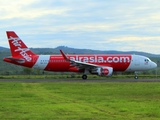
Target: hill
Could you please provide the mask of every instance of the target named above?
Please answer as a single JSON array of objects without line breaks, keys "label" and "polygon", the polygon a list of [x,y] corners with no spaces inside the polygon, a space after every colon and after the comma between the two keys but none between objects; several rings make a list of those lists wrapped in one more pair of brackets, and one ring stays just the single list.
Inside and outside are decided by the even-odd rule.
[{"label": "hill", "polygon": [[4,47],[0,47],[0,52],[10,51],[9,50],[9,49]]},{"label": "hill", "polygon": [[[107,51],[109,50],[104,51],[100,50],[84,49],[80,49],[72,48],[65,46],[59,46],[55,48],[30,48],[32,51],[38,54],[60,54],[60,50],[59,52],[60,49],[64,51],[65,53],[72,54],[132,54],[143,55],[149,57],[160,57],[160,54],[156,54],[144,52],[136,51],[121,51],[111,50]],[[10,52],[10,50],[9,49],[4,47],[0,47],[0,52]]]},{"label": "hill", "polygon": [[115,50],[110,51],[112,50],[108,51],[97,50],[87,49],[80,49],[72,48],[65,46],[59,46],[55,48],[31,48],[31,51],[32,49],[35,53],[40,54],[60,54],[59,50],[61,49],[62,50],[66,53],[71,54],[132,54],[143,55],[149,57],[159,57],[160,55],[160,54],[154,54],[145,52],[133,51],[126,51],[128,52],[122,51],[113,51]]}]

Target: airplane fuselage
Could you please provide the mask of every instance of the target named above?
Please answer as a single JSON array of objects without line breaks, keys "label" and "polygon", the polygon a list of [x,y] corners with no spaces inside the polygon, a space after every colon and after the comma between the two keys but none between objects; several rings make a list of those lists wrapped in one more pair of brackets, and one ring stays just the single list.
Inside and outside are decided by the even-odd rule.
[{"label": "airplane fuselage", "polygon": [[[115,54],[109,54],[103,55],[99,54],[93,55],[94,54],[86,55],[87,54],[78,55],[72,54],[74,55],[68,55],[64,54],[62,50],[60,50],[61,55],[40,55],[36,54],[30,50],[14,31],[7,31],[8,42],[9,42],[11,53],[12,56],[4,58],[4,61],[7,62],[14,64],[31,68],[34,68],[48,71],[63,72],[83,72],[82,79],[87,79],[87,73],[96,74],[100,76],[110,76],[116,71],[122,71],[120,72],[129,71],[138,71],[149,70],[157,67],[157,65],[147,57],[139,55]],[[136,74],[135,76],[136,80],[138,78]]]},{"label": "airplane fuselage", "polygon": [[[100,66],[108,66],[113,68],[113,71],[138,71],[147,70],[151,69],[155,67],[155,63],[146,57],[138,55],[116,55],[111,55],[107,54],[109,55],[66,55],[72,60],[80,61],[82,62],[94,64]],[[65,72],[78,72],[83,71],[76,68],[76,67],[70,64],[71,63],[67,61],[60,55],[35,55],[29,58],[31,59],[28,61],[24,59],[28,59],[24,57],[25,58],[23,58],[25,62],[21,62],[15,61],[14,64],[28,67],[33,68],[49,71],[55,71],[60,72],[58,71]],[[14,62],[6,58],[4,61],[13,63]]]}]

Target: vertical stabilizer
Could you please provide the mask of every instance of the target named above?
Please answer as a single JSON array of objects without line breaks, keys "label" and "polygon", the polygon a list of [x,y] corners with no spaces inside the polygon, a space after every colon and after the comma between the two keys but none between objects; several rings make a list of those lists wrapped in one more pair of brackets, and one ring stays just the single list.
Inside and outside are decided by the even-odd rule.
[{"label": "vertical stabilizer", "polygon": [[14,31],[6,31],[7,37],[8,37],[8,41],[9,43],[12,56],[13,57],[18,57],[23,58],[27,61],[30,62],[32,59],[32,55],[35,55],[23,42],[17,35]]}]

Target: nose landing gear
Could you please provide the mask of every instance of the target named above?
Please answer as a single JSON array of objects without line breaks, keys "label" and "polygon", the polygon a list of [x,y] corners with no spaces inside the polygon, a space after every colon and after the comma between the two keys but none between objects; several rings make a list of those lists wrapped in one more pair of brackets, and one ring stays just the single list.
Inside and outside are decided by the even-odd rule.
[{"label": "nose landing gear", "polygon": [[135,76],[133,77],[136,79],[138,79],[138,75],[136,71],[134,73]]}]

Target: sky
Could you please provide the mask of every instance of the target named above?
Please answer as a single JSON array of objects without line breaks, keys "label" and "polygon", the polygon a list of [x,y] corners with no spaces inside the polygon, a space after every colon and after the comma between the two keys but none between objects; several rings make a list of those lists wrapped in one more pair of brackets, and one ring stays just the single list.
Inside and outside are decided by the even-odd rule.
[{"label": "sky", "polygon": [[28,0],[24,1],[14,0],[0,0],[0,46],[9,48],[8,42],[6,36],[6,31],[15,31],[18,35],[25,43],[29,48],[54,48],[58,46],[65,46],[73,48],[85,49],[104,50],[132,51],[138,51],[151,53],[156,54],[160,54],[160,0],[46,0],[48,1],[40,0]]}]

